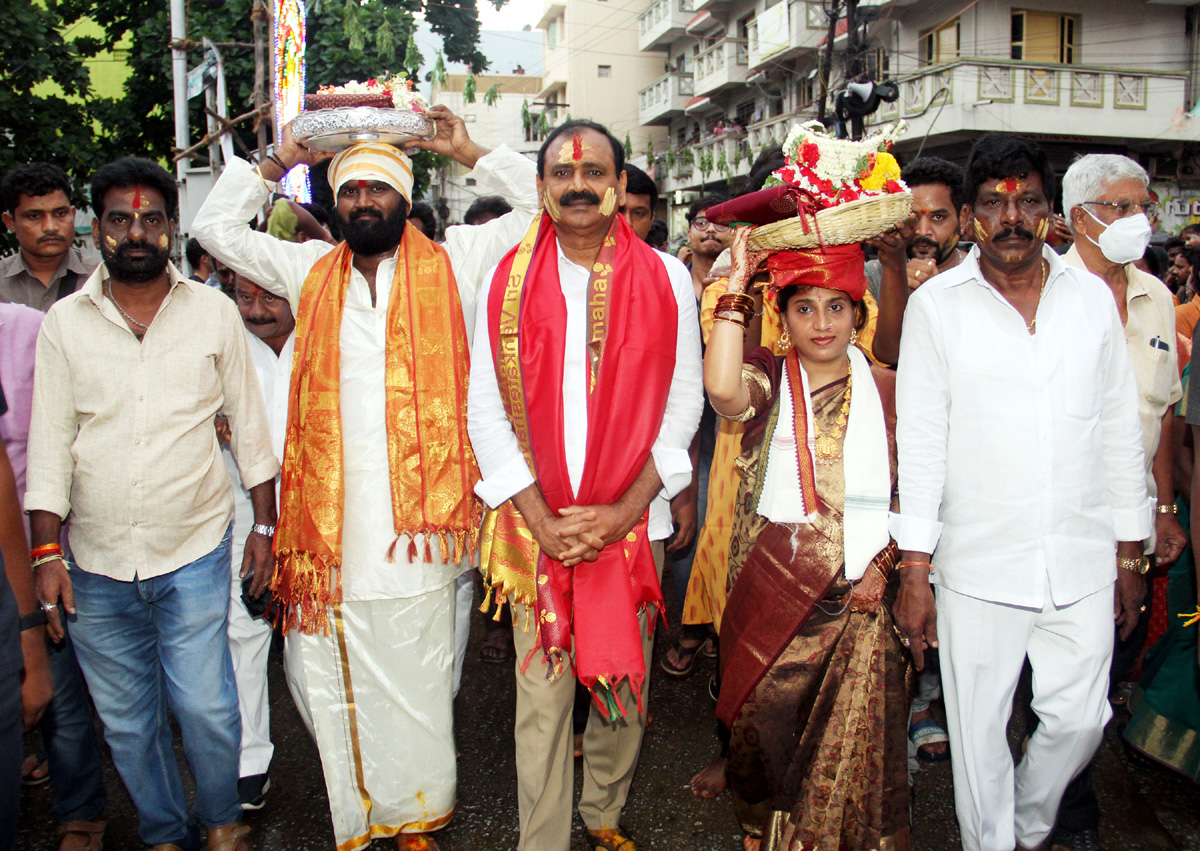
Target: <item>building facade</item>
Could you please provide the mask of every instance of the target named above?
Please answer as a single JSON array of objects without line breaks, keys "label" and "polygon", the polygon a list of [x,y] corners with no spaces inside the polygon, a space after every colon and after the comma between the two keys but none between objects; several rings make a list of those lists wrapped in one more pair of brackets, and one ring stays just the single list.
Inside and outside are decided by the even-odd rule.
[{"label": "building facade", "polygon": [[[897,0],[858,8],[858,80],[895,81],[900,97],[866,118],[867,133],[903,118],[910,130],[894,150],[902,163],[922,152],[964,163],[972,141],[984,132],[1014,132],[1033,138],[1045,147],[1060,171],[1079,153],[1099,151],[1129,154],[1147,166],[1163,206],[1162,227],[1171,231],[1200,218],[1200,117],[1190,114],[1198,101],[1199,8],[1170,0],[1037,0],[988,0],[952,5]],[[833,98],[846,83],[848,33],[844,17],[834,22],[830,69],[823,74],[822,63],[831,31],[832,0],[648,0],[639,47],[643,52],[666,57],[666,72],[639,91],[639,116],[644,125],[667,128],[670,144],[655,155],[655,177],[672,204],[672,233],[680,233],[678,209],[704,190],[720,186],[736,190],[757,154],[783,139],[794,122],[816,119],[826,77],[830,96],[826,117],[833,119]]]}]

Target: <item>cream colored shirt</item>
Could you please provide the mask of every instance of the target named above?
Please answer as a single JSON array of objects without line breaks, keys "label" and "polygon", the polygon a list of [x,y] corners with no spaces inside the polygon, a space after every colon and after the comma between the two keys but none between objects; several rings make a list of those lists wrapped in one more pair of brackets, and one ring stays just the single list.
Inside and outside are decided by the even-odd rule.
[{"label": "cream colored shirt", "polygon": [[[1153,465],[1160,441],[1162,419],[1168,407],[1176,403],[1182,395],[1176,351],[1175,309],[1170,292],[1158,279],[1138,269],[1131,263],[1126,266],[1128,284],[1126,295],[1127,320],[1124,327],[1126,345],[1133,367],[1138,392],[1139,414],[1148,494],[1157,497],[1157,489],[1153,474]],[[1064,262],[1076,268],[1087,270],[1076,247],[1072,247],[1063,257]]]},{"label": "cream colored shirt", "polygon": [[272,449],[263,399],[236,306],[218,290],[187,280],[171,265],[172,288],[140,343],[101,288],[106,269],[101,264],[79,291],[52,306],[38,336],[25,510],[47,510],[71,522],[69,537],[77,567],[124,582],[167,574],[209,553],[219,544],[232,518],[232,490],[220,454],[213,418],[219,410],[228,417],[242,481],[248,488],[273,479],[280,470]]}]

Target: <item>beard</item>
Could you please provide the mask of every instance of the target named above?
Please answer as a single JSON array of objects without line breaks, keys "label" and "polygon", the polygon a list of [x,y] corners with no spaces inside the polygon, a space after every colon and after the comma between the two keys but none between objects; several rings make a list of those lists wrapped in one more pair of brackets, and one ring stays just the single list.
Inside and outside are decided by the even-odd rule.
[{"label": "beard", "polygon": [[956,248],[959,240],[957,235],[953,235],[947,244],[942,244],[929,237],[917,237],[909,244],[907,253],[910,260],[918,256],[913,249],[919,246],[927,246],[933,249],[933,258],[938,266],[945,262]]},{"label": "beard", "polygon": [[407,221],[407,207],[399,206],[390,215],[386,216],[374,210],[352,209],[347,217],[337,216],[338,222],[342,235],[350,249],[356,254],[370,256],[392,251],[400,243]]},{"label": "beard", "polygon": [[[121,243],[112,251],[102,246],[101,253],[106,267],[112,277],[122,283],[143,283],[161,276],[166,270],[169,259],[168,252],[147,243],[134,243],[127,241]],[[147,251],[147,255],[139,257],[132,256],[128,253],[135,248]]]}]

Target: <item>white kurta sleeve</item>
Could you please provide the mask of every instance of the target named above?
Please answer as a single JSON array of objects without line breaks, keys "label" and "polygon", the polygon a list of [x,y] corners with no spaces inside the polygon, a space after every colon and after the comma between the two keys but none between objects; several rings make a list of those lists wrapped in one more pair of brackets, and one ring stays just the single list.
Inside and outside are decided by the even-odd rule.
[{"label": "white kurta sleeve", "polygon": [[675,258],[659,252],[670,279],[678,308],[675,366],[663,420],[651,452],[655,467],[663,484],[663,491],[669,499],[690,484],[692,469],[689,448],[698,427],[703,408],[702,367],[699,321],[691,275],[687,268]]},{"label": "white kurta sleeve", "polygon": [[889,517],[889,530],[901,549],[932,554],[941,535],[942,525],[938,520],[947,467],[950,401],[948,374],[939,321],[931,293],[918,290],[909,301],[904,317],[900,353],[902,368],[898,370],[896,391],[899,499],[901,512]]},{"label": "white kurta sleeve", "polygon": [[531,160],[502,145],[478,160],[472,175],[485,194],[500,195],[514,208],[510,213],[480,225],[457,225],[446,228],[445,247],[451,259],[469,336],[473,336],[476,304],[485,285],[485,271],[497,264],[506,252],[521,241],[540,207],[536,186],[536,168]]},{"label": "white kurta sleeve", "polygon": [[[476,494],[494,509],[534,482],[534,477],[525,460],[503,404],[494,367],[487,317],[487,295],[489,287],[484,285],[477,309],[468,395],[468,432],[482,478],[475,488]],[[490,282],[494,273],[494,268],[487,272],[485,280]]]},{"label": "white kurta sleeve", "polygon": [[240,275],[270,291],[289,300],[293,313],[297,312],[301,287],[313,264],[335,246],[314,239],[304,243],[289,243],[252,229],[247,223],[255,217],[276,186],[264,181],[250,163],[237,157],[229,162],[198,212],[193,223],[192,234],[207,251]]}]

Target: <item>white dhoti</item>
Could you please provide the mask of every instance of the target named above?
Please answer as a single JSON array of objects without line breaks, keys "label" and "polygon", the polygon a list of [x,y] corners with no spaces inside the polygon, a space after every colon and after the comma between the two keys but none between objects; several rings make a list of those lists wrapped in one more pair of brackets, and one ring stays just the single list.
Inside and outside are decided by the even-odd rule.
[{"label": "white dhoti", "polygon": [[366,848],[375,837],[428,832],[444,826],[452,817],[456,801],[456,759],[452,719],[452,661],[454,649],[454,583],[429,593],[402,599],[344,602],[331,608],[329,636],[289,633],[285,648],[285,667],[290,691],[320,753],[338,851]]}]

